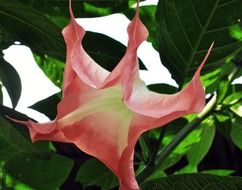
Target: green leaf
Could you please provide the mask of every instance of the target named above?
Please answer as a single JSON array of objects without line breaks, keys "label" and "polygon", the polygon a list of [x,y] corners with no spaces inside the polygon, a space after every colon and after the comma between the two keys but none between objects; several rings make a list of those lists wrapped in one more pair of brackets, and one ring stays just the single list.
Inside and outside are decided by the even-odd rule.
[{"label": "green leaf", "polygon": [[242,190],[242,178],[238,177],[227,177],[219,176],[204,174],[185,174],[181,175],[175,175],[167,177],[162,179],[151,181],[147,183],[146,183],[142,186],[142,190],[159,190],[163,189],[168,190]]},{"label": "green leaf", "polygon": [[26,132],[26,129],[24,127],[17,125],[18,128],[14,128],[14,126],[12,126],[5,120],[0,116],[0,139],[3,139],[10,147],[10,149],[14,149],[17,151],[11,152],[11,153],[15,154],[19,152],[28,152],[37,154],[41,156],[45,157],[44,153],[48,152],[47,146],[49,146],[45,143],[39,142],[34,144],[30,142],[30,138],[26,136],[26,137],[22,134]]},{"label": "green leaf", "polygon": [[213,120],[209,119],[206,119],[206,120],[202,122],[200,127],[202,128],[201,138],[199,142],[193,145],[192,146],[187,153],[187,158],[189,162],[192,166],[197,166],[207,154],[212,144],[213,140],[215,136],[216,128],[215,128]]},{"label": "green leaf", "polygon": [[[200,128],[196,128],[181,142],[162,164],[159,169],[163,169],[162,170],[166,169],[170,167],[179,161],[182,157],[182,156],[186,154],[187,152],[192,146],[200,141],[202,129]],[[183,118],[179,118],[181,119],[176,120],[167,126],[166,131],[166,133],[163,139],[163,142],[164,146],[170,143],[171,141],[182,127],[187,123],[187,120]]]},{"label": "green leaf", "polygon": [[149,178],[144,181],[153,181],[151,180],[161,179],[162,177],[166,177],[167,176],[165,172],[162,170],[157,170],[159,171],[154,171],[156,172],[152,173],[152,175],[148,177]]},{"label": "green leaf", "polygon": [[227,95],[230,83],[227,79],[224,79],[220,80],[220,81],[218,85],[217,92],[217,104],[221,103],[224,99],[226,96]]},{"label": "green leaf", "polygon": [[230,133],[232,125],[232,117],[233,117],[231,113],[231,112],[226,111],[223,111],[216,113],[214,118],[215,120],[215,124],[218,131],[224,136],[228,139],[230,139]]},{"label": "green leaf", "polygon": [[237,145],[242,151],[242,137],[241,139],[242,135],[242,118],[238,118],[238,116],[235,121],[234,120],[232,125],[231,132],[231,136],[232,140],[236,146]]},{"label": "green leaf", "polygon": [[202,173],[207,174],[211,174],[221,176],[228,176],[235,172],[234,170],[227,170],[219,169],[221,170],[218,169],[216,170],[206,170],[199,172]]},{"label": "green leaf", "polygon": [[230,108],[234,113],[240,117],[242,117],[242,103],[241,105],[242,101],[239,101],[241,102],[237,102],[239,103],[235,105]]},{"label": "green leaf", "polygon": [[9,145],[3,137],[0,137],[0,164],[2,160],[3,161],[7,160],[10,157],[18,152],[18,151],[19,150],[14,147]]},{"label": "green leaf", "polygon": [[111,189],[117,186],[118,184],[117,178],[114,175],[111,171],[100,162],[98,160],[94,159],[89,159],[91,160],[86,161],[80,168],[77,175],[76,180],[81,183],[84,187],[91,186],[97,186],[101,187],[102,190],[106,190]]},{"label": "green leaf", "polygon": [[57,105],[60,101],[61,94],[60,93],[56,93],[58,94],[55,94],[45,99],[38,102],[31,106],[29,107],[40,112],[44,114],[52,120],[55,119],[55,118],[57,114]]},{"label": "green leaf", "polygon": [[[117,41],[105,35],[97,33],[91,32],[87,32],[83,40],[83,46],[84,48],[93,59],[101,66],[109,71],[112,71],[119,62],[125,53],[126,49],[124,45]],[[140,69],[146,69],[143,63],[139,59]]]},{"label": "green leaf", "polygon": [[35,52],[42,55],[47,54],[53,57],[58,58],[65,61],[65,50],[64,41],[61,35],[61,29],[40,12],[32,8],[31,7],[16,0],[0,0],[0,29],[3,29],[8,32],[8,37],[12,42],[19,41],[29,47]]},{"label": "green leaf", "polygon": [[242,100],[242,91],[238,92],[234,92],[236,93],[231,94],[224,99],[223,104],[226,105],[232,105],[236,103],[241,100]]},{"label": "green leaf", "polygon": [[69,174],[73,164],[72,160],[66,158],[55,154],[52,154],[48,159],[44,159],[33,154],[21,153],[15,155],[8,160],[6,162],[3,169],[5,173],[14,179],[18,181],[31,187],[36,190],[54,190],[59,188],[65,180]]},{"label": "green leaf", "polygon": [[178,90],[177,88],[168,84],[164,84],[160,83],[161,84],[152,84],[147,86],[149,90],[162,94],[173,94],[177,92]]},{"label": "green leaf", "polygon": [[61,61],[47,55],[41,56],[42,55],[33,54],[35,59],[35,60],[40,68],[41,68],[46,75],[54,84],[60,88],[62,87],[63,77],[65,63]]},{"label": "green leaf", "polygon": [[11,99],[13,107],[17,107],[16,106],[21,95],[21,81],[19,76],[16,70],[8,63],[1,57],[0,58],[0,80],[7,90],[8,93]]},{"label": "green leaf", "polygon": [[182,85],[187,77],[191,77],[194,73],[206,53],[207,49],[214,40],[215,45],[203,70],[204,71],[211,71],[225,63],[225,58],[232,54],[234,54],[242,48],[242,39],[235,39],[230,33],[231,28],[242,24],[238,20],[242,18],[242,13],[241,9],[242,5],[242,0],[225,1],[213,0],[215,1],[205,0],[202,1],[198,0],[163,0],[158,3],[156,16],[157,22],[157,27],[159,50],[162,62],[168,69],[178,84]]},{"label": "green leaf", "polygon": [[187,165],[179,170],[175,172],[175,174],[179,174],[192,173],[197,173],[198,171],[198,170],[197,166],[188,164],[189,165]]}]

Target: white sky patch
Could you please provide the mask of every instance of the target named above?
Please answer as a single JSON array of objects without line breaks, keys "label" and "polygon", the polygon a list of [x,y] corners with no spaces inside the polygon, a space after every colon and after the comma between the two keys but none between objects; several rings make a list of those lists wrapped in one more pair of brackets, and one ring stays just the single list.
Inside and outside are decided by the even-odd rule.
[{"label": "white sky patch", "polygon": [[[139,3],[139,7],[153,5],[157,5],[159,0],[145,0],[147,1],[143,1]],[[135,4],[131,6],[134,8],[137,6],[137,3],[136,2]]]},{"label": "white sky patch", "polygon": [[233,84],[242,84],[242,76],[240,77],[235,79],[232,83]]},{"label": "white sky patch", "polygon": [[[21,79],[22,87],[22,91],[20,99],[16,108],[16,110],[26,114],[36,119],[37,116],[38,120],[45,120],[48,119],[34,110],[27,108],[37,102],[50,96],[60,91],[60,89],[50,82],[50,81],[43,72],[38,66],[35,61],[31,51],[28,47],[24,46],[16,45],[12,45],[7,49],[3,51],[5,55],[4,59],[12,65],[18,72]],[[6,91],[5,90],[4,101],[4,105],[11,107],[10,99],[6,95]]]}]

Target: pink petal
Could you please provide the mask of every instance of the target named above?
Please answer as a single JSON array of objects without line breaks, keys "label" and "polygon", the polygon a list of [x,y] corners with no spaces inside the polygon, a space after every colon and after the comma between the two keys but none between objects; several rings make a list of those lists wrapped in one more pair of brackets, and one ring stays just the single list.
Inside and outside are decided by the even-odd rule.
[{"label": "pink petal", "polygon": [[191,82],[180,92],[176,94],[172,95],[163,95],[152,92],[147,89],[144,84],[137,77],[136,80],[137,80],[133,87],[131,96],[126,100],[128,107],[135,113],[133,118],[129,132],[128,139],[128,145],[124,151],[120,160],[119,167],[119,172],[121,184],[120,189],[136,189],[131,187],[135,187],[135,181],[134,177],[133,160],[134,149],[135,145],[142,133],[148,130],[162,126],[172,121],[173,120],[190,113],[200,112],[204,106],[205,102],[205,95],[199,76],[201,70],[210,52],[213,45],[212,43],[204,59],[195,74]]},{"label": "pink petal", "polygon": [[205,102],[205,93],[201,82],[199,78],[200,76],[200,71],[202,67],[206,61],[209,54],[212,48],[213,44],[212,44],[209,49],[205,57],[200,66],[196,72],[191,82],[181,91],[175,94],[169,95],[162,95],[148,90],[143,82],[137,77],[133,83],[132,94],[124,100],[130,109],[139,114],[155,118],[162,118],[167,116],[170,114],[179,114],[177,115],[199,112],[203,109]]},{"label": "pink petal", "polygon": [[26,121],[22,121],[10,118],[12,120],[16,122],[24,125],[28,128],[32,142],[34,142],[40,140],[58,141],[61,142],[67,142],[67,140],[63,134],[57,129],[56,124],[56,120],[53,121],[48,123],[37,123],[30,121],[32,120]]},{"label": "pink petal", "polygon": [[67,88],[70,84],[75,78],[76,74],[83,81],[90,86],[99,88],[97,87],[101,86],[106,77],[108,76],[109,72],[100,66],[84,51],[81,43],[83,38],[85,34],[85,30],[76,22],[72,12],[71,6],[71,2],[70,5],[70,9],[71,21],[69,25],[62,31],[67,47],[67,54],[65,70],[64,74],[63,89],[63,95],[65,95],[65,92]]},{"label": "pink petal", "polygon": [[[84,104],[63,117],[58,119],[58,129],[63,132],[63,133],[67,139],[78,146],[82,150],[87,153],[96,157],[101,160],[118,176],[118,163],[123,151],[126,147],[128,143],[128,132],[130,127],[130,123],[132,118],[132,113],[126,106],[122,101],[122,97],[121,88],[115,87],[111,88],[96,91],[89,93],[94,98],[88,101]],[[67,106],[68,102],[64,103],[62,102],[60,109]]]},{"label": "pink petal", "polygon": [[126,97],[126,92],[132,93],[131,92],[132,82],[136,76],[136,70],[138,70],[138,64],[137,49],[142,42],[147,39],[148,35],[148,32],[146,28],[141,21],[138,14],[138,7],[137,7],[135,16],[134,17],[128,27],[128,31],[129,37],[128,46],[126,52],[124,56],[119,63],[105,80],[104,87],[108,87],[117,84],[121,82],[122,85],[124,89],[125,95]]}]

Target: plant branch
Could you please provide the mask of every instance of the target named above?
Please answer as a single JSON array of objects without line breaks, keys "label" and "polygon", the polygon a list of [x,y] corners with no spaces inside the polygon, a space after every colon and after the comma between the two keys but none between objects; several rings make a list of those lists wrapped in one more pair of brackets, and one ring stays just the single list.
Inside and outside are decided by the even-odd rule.
[{"label": "plant branch", "polygon": [[162,165],[162,164],[176,147],[182,142],[187,135],[205,119],[209,116],[216,104],[216,95],[214,95],[210,101],[207,104],[201,113],[194,119],[189,123],[180,131],[179,132],[170,143],[159,152],[158,153],[155,161],[150,163],[150,165],[147,165],[143,171],[137,176],[137,180],[139,183],[143,183],[154,171]]}]

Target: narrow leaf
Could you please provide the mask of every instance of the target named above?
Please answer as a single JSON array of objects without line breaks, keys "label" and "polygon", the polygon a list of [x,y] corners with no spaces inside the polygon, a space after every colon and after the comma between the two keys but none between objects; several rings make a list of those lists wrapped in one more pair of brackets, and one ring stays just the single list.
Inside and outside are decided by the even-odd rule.
[{"label": "narrow leaf", "polygon": [[241,139],[242,135],[242,118],[235,118],[237,119],[233,122],[231,130],[231,137],[233,142],[242,150],[242,137]]},{"label": "narrow leaf", "polygon": [[13,107],[16,107],[18,102],[21,95],[21,81],[19,76],[16,70],[8,63],[1,57],[0,58],[0,80],[7,90],[8,93],[11,99]]}]

